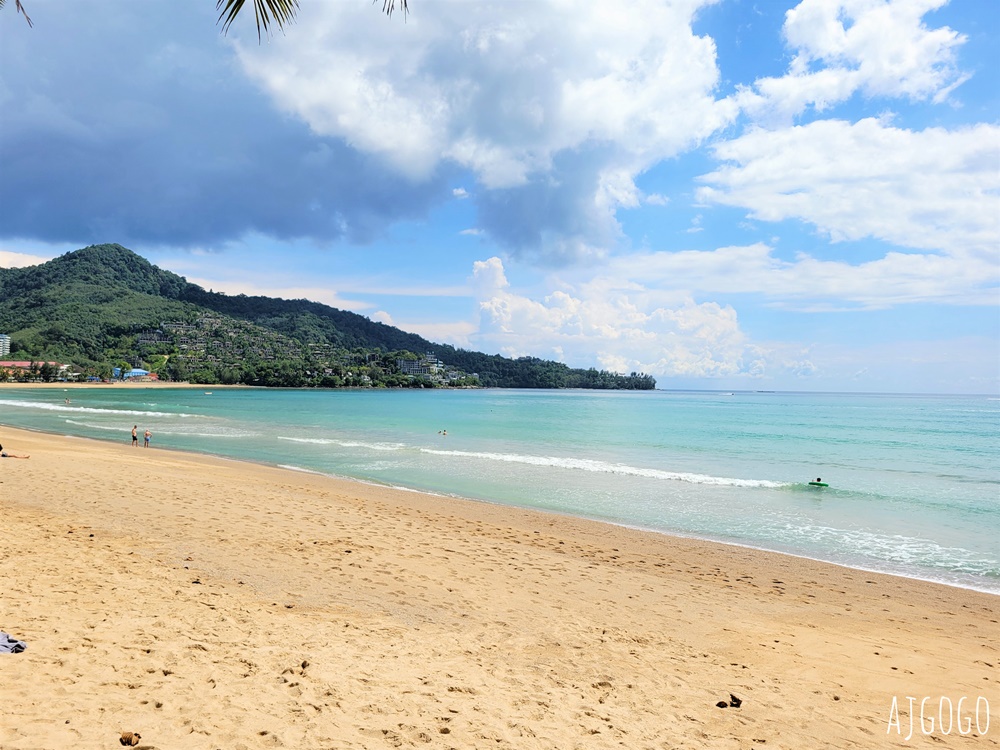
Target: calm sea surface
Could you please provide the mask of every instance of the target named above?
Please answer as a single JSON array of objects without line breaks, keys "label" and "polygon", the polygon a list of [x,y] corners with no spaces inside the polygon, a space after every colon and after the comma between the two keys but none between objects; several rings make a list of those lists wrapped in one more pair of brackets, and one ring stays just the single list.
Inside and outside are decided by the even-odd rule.
[{"label": "calm sea surface", "polygon": [[[1000,400],[995,397],[776,393],[636,392],[486,390],[435,391],[199,390],[113,386],[69,390],[0,390],[0,424],[127,443],[132,425],[153,431],[152,446],[208,453],[397,486],[591,518],[636,527],[775,550],[848,565],[1000,593]],[[817,489],[806,483],[820,476],[831,486]]]}]

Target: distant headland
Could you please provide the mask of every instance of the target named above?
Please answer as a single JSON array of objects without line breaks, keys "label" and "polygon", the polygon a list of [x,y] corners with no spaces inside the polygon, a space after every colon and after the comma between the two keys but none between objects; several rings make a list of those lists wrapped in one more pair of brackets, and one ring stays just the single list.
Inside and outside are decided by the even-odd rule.
[{"label": "distant headland", "polygon": [[430,388],[450,387],[561,388],[653,390],[657,382],[644,373],[623,374],[594,369],[573,369],[562,363],[531,357],[509,358],[442,345],[357,314],[306,300],[287,300],[260,296],[228,295],[205,289],[158,267],[119,244],[101,244],[74,251],[37,266],[0,270],[0,382],[148,382],[295,387]]}]

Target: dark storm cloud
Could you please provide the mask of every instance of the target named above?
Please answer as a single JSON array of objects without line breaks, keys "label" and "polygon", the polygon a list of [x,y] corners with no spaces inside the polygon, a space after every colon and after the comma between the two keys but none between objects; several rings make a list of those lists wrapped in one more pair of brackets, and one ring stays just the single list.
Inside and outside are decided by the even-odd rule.
[{"label": "dark storm cloud", "polygon": [[[85,3],[46,4],[33,9],[34,29],[5,9],[0,20],[0,235],[54,242],[141,242],[185,246],[220,244],[254,231],[280,238],[369,241],[396,220],[421,216],[431,204],[449,196],[442,175],[417,187],[337,139],[316,138],[303,123],[273,110],[268,99],[244,79],[216,25],[210,4],[147,3],[115,3],[114,16],[95,23]],[[251,14],[247,14],[245,32],[254,33]]]},{"label": "dark storm cloud", "polygon": [[478,198],[479,226],[515,256],[532,255],[546,265],[561,266],[583,261],[613,245],[617,237],[618,224],[611,213],[595,210],[594,197],[599,189],[599,174],[601,167],[607,163],[604,146],[563,151],[554,157],[551,170],[543,175],[534,175],[526,184],[511,188],[488,191]]}]

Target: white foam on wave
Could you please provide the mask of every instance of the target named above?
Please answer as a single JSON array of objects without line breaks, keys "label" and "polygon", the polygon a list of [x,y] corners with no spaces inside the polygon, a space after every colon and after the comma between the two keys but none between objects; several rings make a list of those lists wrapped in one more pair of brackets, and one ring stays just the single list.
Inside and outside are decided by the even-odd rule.
[{"label": "white foam on wave", "polygon": [[812,545],[830,546],[844,553],[918,569],[935,569],[955,573],[994,578],[1000,576],[1000,560],[960,547],[941,545],[930,539],[900,535],[887,535],[859,529],[841,529],[817,525],[799,525],[789,524],[784,531],[783,537]]},{"label": "white foam on wave", "polygon": [[599,460],[486,452],[452,451],[429,449],[421,449],[422,452],[434,455],[473,458],[494,461],[610,474],[720,486],[774,488],[790,486],[786,483],[767,480],[742,479],[721,477],[691,473],[667,471],[606,462]]},{"label": "white foam on wave", "polygon": [[185,426],[172,425],[168,427],[158,426],[158,432],[162,434],[214,438],[246,438],[259,437],[262,433],[256,431],[219,425],[215,426],[198,425],[189,427]]},{"label": "white foam on wave", "polygon": [[319,438],[300,438],[284,436],[277,436],[277,439],[282,440],[307,444],[326,445],[334,445],[347,448],[364,448],[379,451],[397,451],[406,448],[405,444],[399,443],[368,443],[364,442]]},{"label": "white foam on wave", "polygon": [[938,569],[934,570],[920,569],[912,567],[903,570],[872,558],[863,563],[856,560],[851,562],[828,554],[798,552],[789,550],[786,545],[777,543],[777,540],[770,542],[761,541],[755,542],[743,541],[724,536],[716,536],[709,533],[694,533],[630,523],[615,523],[626,528],[678,537],[704,540],[736,547],[777,553],[791,557],[816,561],[852,570],[856,570],[908,579],[925,581],[963,589],[996,595],[1000,595],[1000,582],[997,577],[986,577],[978,578],[972,575],[954,574]]},{"label": "white foam on wave", "polygon": [[337,444],[343,447],[355,447],[366,448],[379,451],[396,451],[405,449],[407,445],[400,443],[368,443],[353,441],[337,441]]},{"label": "white foam on wave", "polygon": [[285,469],[302,473],[312,474],[322,476],[331,476],[326,473],[298,466],[286,464],[278,464],[279,468]]},{"label": "white foam on wave", "polygon": [[68,419],[65,419],[66,423],[90,429],[106,431],[122,432],[123,428],[120,426],[116,426],[95,424]]},{"label": "white foam on wave", "polygon": [[165,417],[197,417],[194,414],[122,409],[86,407],[33,401],[25,401],[0,399],[0,405],[60,412],[96,414]]},{"label": "white foam on wave", "polygon": [[[154,428],[157,435],[181,435],[189,437],[224,438],[258,437],[260,433],[249,431],[222,427],[206,432],[204,425],[190,429],[184,427],[174,426],[168,428],[157,424]],[[105,425],[66,419],[65,423],[100,431],[121,432],[123,427],[116,425]]]}]

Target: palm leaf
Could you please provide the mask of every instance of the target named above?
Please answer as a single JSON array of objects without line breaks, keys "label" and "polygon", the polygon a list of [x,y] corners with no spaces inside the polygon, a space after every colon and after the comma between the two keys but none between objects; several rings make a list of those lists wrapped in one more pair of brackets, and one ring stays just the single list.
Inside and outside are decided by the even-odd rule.
[{"label": "palm leaf", "polygon": [[[30,18],[27,14],[20,0],[15,0],[15,5],[16,11],[21,13],[24,17],[30,28],[33,24]],[[4,7],[5,0],[0,0],[0,9]]]},{"label": "palm leaf", "polygon": [[[258,39],[261,40],[262,32],[269,34],[272,22],[283,30],[285,25],[293,20],[299,4],[299,0],[253,0],[254,9],[258,32]],[[217,0],[217,10],[221,11],[218,21],[223,23],[222,33],[227,33],[230,26],[242,9],[247,0]]]},{"label": "palm leaf", "polygon": [[[390,18],[395,8],[396,4],[396,0],[383,0],[383,10]],[[405,16],[408,12],[408,0],[400,0],[400,7]],[[377,0],[373,0],[373,3],[378,1]]]}]

